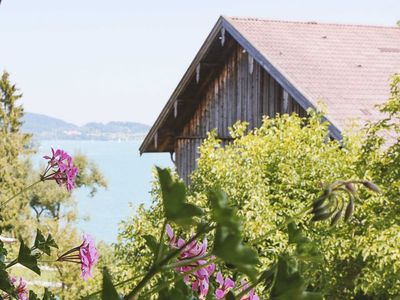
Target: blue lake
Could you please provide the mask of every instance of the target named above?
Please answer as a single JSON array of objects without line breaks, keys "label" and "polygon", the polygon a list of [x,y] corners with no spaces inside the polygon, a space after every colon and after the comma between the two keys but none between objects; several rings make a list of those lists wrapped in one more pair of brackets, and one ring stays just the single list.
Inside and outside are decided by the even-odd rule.
[{"label": "blue lake", "polygon": [[[93,198],[89,196],[89,191],[84,189],[74,191],[73,195],[77,199],[80,218],[76,225],[81,232],[89,233],[95,237],[97,241],[102,240],[109,242],[115,242],[117,237],[119,222],[125,219],[134,213],[137,206],[142,203],[149,204],[151,200],[149,192],[151,188],[152,176],[152,170],[155,165],[165,167],[172,166],[169,154],[164,153],[139,155],[139,147],[142,141],[127,141],[123,142],[111,141],[79,141],[60,140],[56,141],[41,141],[39,149],[34,161],[35,165],[39,165],[41,161],[41,157],[51,152],[50,147],[63,149],[72,155],[78,152],[84,154],[95,162],[107,180],[108,186],[108,190],[100,189]],[[88,217],[88,221],[83,219]]]}]

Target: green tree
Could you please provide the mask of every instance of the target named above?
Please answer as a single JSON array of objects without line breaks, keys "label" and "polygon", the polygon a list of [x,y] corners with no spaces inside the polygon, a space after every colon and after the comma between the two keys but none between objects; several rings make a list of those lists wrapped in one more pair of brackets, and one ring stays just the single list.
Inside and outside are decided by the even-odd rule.
[{"label": "green tree", "polygon": [[[20,133],[21,119],[23,112],[23,108],[17,104],[22,95],[18,93],[18,90],[14,84],[11,84],[8,73],[4,72],[1,77],[0,84],[0,192],[0,201],[2,202],[26,186],[30,169],[27,157],[31,152],[26,146],[30,139],[29,135]],[[8,209],[3,211],[3,219],[0,224],[2,228],[12,229],[18,218],[20,212],[28,213],[26,206],[27,202],[24,197],[19,197],[8,206]]]},{"label": "green tree", "polygon": [[[392,86],[392,96],[382,108],[384,119],[369,125],[356,136],[348,136],[341,142],[329,139],[328,123],[322,123],[322,116],[310,110],[308,118],[284,115],[273,119],[265,117],[260,128],[249,131],[246,123],[239,123],[231,128],[231,134],[236,140],[223,148],[213,131],[201,147],[197,170],[193,173],[190,194],[191,202],[209,210],[206,192],[219,186],[228,193],[231,206],[236,208],[243,225],[244,239],[258,250],[263,269],[273,265],[277,256],[294,250],[286,229],[282,225],[288,217],[295,218],[297,224],[304,232],[305,236],[316,243],[322,255],[322,260],[303,260],[298,266],[299,273],[310,279],[309,288],[323,293],[329,299],[347,299],[357,297],[371,297],[375,299],[389,299],[400,295],[400,285],[398,273],[400,269],[399,229],[400,159],[399,123],[400,109],[399,85],[400,76],[395,76]],[[375,181],[382,189],[380,196],[363,189],[357,190],[354,215],[347,225],[340,221],[333,229],[328,222],[313,224],[308,217],[298,218],[308,203],[316,200],[324,186],[339,179],[361,179]],[[116,247],[118,257],[129,265],[135,265],[135,271],[147,270],[149,262],[144,234],[154,234],[161,227],[160,218],[161,207],[158,186],[154,190],[155,200],[151,208],[139,208],[138,214],[123,223],[119,242]],[[129,273],[130,269],[120,264],[121,272]]]},{"label": "green tree", "polygon": [[21,119],[23,115],[23,109],[21,105],[17,105],[17,101],[22,97],[22,94],[19,94],[16,85],[11,83],[9,79],[9,73],[3,72],[0,82],[0,104],[1,102],[0,111],[0,125],[3,132],[8,133],[14,133],[19,132],[20,128],[22,124]]},{"label": "green tree", "polygon": [[[44,233],[51,233],[57,241],[60,251],[67,250],[73,246],[79,246],[82,241],[74,225],[78,215],[76,200],[72,194],[59,187],[53,182],[43,182],[38,184],[32,189],[15,198],[1,209],[2,218],[0,228],[7,237],[22,238],[27,241],[33,240],[36,234],[36,227]],[[18,103],[22,96],[15,85],[10,82],[9,74],[4,72],[0,81],[0,204],[4,201],[38,179],[42,170],[33,170],[30,159],[35,150],[29,145],[31,136],[21,132],[23,109]],[[97,281],[93,280],[88,284],[83,283],[80,277],[79,266],[74,264],[54,265],[50,263],[45,263],[41,266],[54,270],[47,273],[46,280],[62,284],[62,289],[57,289],[53,291],[64,299],[76,299],[81,292],[96,286]],[[87,188],[93,197],[98,189],[108,186],[98,167],[84,155],[78,153],[74,158],[74,164],[79,168],[79,174],[76,179],[76,188]],[[22,275],[19,269],[13,267],[11,271],[13,274],[20,275],[27,279],[42,280],[39,276],[24,270]],[[112,253],[107,245],[103,245],[104,253],[101,253],[102,261],[106,261]],[[10,257],[15,257],[19,250],[17,243],[10,245],[9,250]],[[37,287],[37,292],[41,293],[42,287]],[[100,270],[96,275],[101,278]],[[57,257],[55,252],[52,258]]]}]

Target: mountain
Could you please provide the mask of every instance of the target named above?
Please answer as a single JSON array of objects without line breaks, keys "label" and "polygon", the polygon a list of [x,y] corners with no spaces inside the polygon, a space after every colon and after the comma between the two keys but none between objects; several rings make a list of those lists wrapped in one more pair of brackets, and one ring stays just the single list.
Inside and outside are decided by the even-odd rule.
[{"label": "mountain", "polygon": [[149,126],[141,123],[133,122],[113,122],[105,123],[91,122],[81,126],[66,122],[62,120],[41,114],[31,113],[24,113],[22,130],[26,133],[32,133],[36,139],[56,139],[61,140],[65,139],[86,140],[125,140],[142,139],[149,129]]}]

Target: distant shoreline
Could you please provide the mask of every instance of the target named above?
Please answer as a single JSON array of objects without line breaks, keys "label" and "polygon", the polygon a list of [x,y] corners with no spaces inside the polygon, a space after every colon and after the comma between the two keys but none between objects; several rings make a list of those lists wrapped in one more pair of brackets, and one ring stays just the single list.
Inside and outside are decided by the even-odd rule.
[{"label": "distant shoreline", "polygon": [[81,126],[66,122],[60,119],[40,114],[30,113],[24,114],[22,131],[33,135],[34,140],[57,140],[76,141],[81,140],[98,141],[134,141],[143,140],[150,129],[149,125],[136,122],[122,122],[116,121],[105,123],[91,122]]},{"label": "distant shoreline", "polygon": [[137,138],[131,139],[85,139],[80,139],[56,138],[39,138],[35,135],[37,134],[33,134],[33,138],[34,142],[51,141],[66,141],[70,142],[77,141],[98,142],[130,142],[135,141],[135,142],[139,141],[143,141],[145,137],[145,135],[141,136]]}]

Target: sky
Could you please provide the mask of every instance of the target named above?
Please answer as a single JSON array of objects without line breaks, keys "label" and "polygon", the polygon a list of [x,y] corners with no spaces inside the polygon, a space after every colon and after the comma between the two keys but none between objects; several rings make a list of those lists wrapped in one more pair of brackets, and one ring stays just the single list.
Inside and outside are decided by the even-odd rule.
[{"label": "sky", "polygon": [[400,0],[246,0],[221,0],[183,1],[173,0],[165,1],[107,0],[3,0],[0,6],[0,71],[7,70],[24,95],[22,102],[26,111],[44,114],[82,125],[88,122],[130,121],[152,124],[167,101],[203,42],[220,15],[263,18],[270,19],[382,25],[394,26],[400,18]]}]

